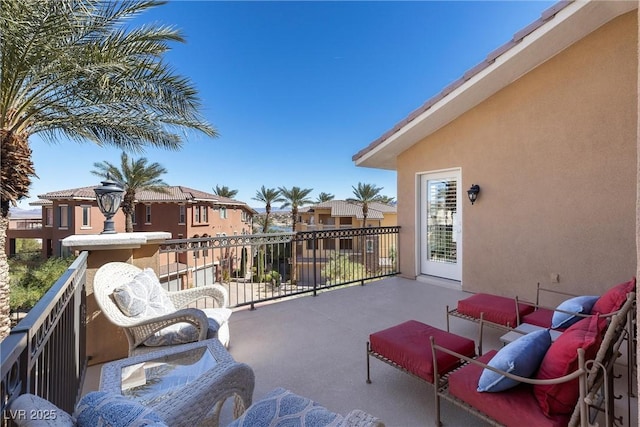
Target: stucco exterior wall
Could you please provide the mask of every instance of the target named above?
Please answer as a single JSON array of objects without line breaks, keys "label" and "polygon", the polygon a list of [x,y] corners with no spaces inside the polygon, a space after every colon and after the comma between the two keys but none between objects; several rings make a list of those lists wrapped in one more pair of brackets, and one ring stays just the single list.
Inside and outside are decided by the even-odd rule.
[{"label": "stucco exterior wall", "polygon": [[[462,200],[463,247],[462,284],[464,290],[534,298],[536,282],[575,292],[599,294],[609,286],[630,278],[636,271],[635,225],[638,77],[637,11],[633,11],[615,19],[540,66],[403,153],[398,158],[398,222],[400,227],[401,272],[410,278],[418,274],[417,251],[418,173],[461,167],[463,195],[474,182],[482,187],[476,205]],[[552,274],[559,274],[559,283],[551,283]]]}]

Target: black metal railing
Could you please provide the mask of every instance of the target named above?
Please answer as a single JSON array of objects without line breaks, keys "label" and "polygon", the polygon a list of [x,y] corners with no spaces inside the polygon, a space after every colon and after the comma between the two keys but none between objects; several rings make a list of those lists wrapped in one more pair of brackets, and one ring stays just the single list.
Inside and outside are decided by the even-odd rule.
[{"label": "black metal railing", "polygon": [[167,240],[160,248],[160,278],[168,290],[172,291],[214,283],[222,284],[228,289],[231,308],[249,305],[253,308],[258,303],[305,293],[316,293],[320,290],[356,283],[364,285],[368,281],[398,274],[398,226],[322,230],[314,231],[225,236]]},{"label": "black metal railing", "polygon": [[0,401],[3,427],[9,425],[9,413],[7,407],[11,400],[21,394],[32,393],[42,397],[71,414],[81,392],[86,368],[86,285],[87,253],[83,252],[72,264],[43,297],[11,331],[0,344],[1,375],[0,380]]}]

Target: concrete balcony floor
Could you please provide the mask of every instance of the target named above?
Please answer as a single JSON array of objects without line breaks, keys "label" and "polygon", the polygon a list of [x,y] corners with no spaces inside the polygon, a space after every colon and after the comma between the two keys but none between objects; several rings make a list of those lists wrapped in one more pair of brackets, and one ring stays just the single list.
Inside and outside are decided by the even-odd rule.
[{"label": "concrete balcony floor", "polygon": [[[468,293],[433,284],[399,278],[389,278],[361,286],[354,286],[322,293],[315,297],[307,296],[260,306],[255,310],[237,310],[230,319],[231,343],[229,350],[235,360],[249,364],[254,370],[256,378],[254,402],[276,387],[283,387],[313,399],[329,409],[344,415],[353,409],[362,409],[382,419],[388,427],[418,427],[434,425],[434,391],[432,386],[397,370],[379,360],[371,359],[372,384],[366,384],[366,343],[370,333],[413,319],[441,328],[446,329],[446,305],[453,306]],[[441,405],[443,423],[447,426],[483,426],[487,424],[444,400]],[[623,426],[638,425],[636,397],[631,399],[632,423],[627,416],[626,381],[626,367],[621,366],[616,370],[624,376],[616,381],[617,392],[625,397],[616,402],[616,415],[624,415]],[[450,331],[478,341],[478,325],[461,319],[451,318]],[[501,332],[492,328],[485,328],[484,350],[502,347],[499,339]],[[84,392],[98,388],[99,366],[90,368]]]}]

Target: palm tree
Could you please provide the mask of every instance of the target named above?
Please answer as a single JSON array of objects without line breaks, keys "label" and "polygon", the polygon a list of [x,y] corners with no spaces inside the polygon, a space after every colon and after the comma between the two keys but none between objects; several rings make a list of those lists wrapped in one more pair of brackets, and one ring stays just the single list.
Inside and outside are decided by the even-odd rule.
[{"label": "palm tree", "polygon": [[279,188],[281,194],[284,199],[284,203],[281,208],[291,208],[292,216],[292,231],[296,232],[296,227],[298,212],[298,208],[314,202],[307,197],[314,189],[301,189],[295,186],[290,189],[283,187]]},{"label": "palm tree", "polygon": [[[310,189],[301,189],[295,186],[290,189],[283,187],[278,188],[286,202],[282,205],[282,209],[290,207],[292,214],[292,231],[295,233],[298,214],[298,208],[308,204],[313,203],[313,201],[306,197],[314,190]],[[291,272],[291,283],[294,284],[297,282],[297,273],[296,258],[297,252],[295,247],[292,247],[291,254],[291,261],[292,265]]]},{"label": "palm tree", "polygon": [[355,198],[349,199],[347,200],[351,202],[356,202],[362,205],[363,219],[362,226],[365,227],[368,214],[368,207],[369,203],[379,201],[380,199],[380,192],[384,187],[377,187],[371,184],[364,184],[359,182],[357,187],[352,187]]},{"label": "palm tree", "polygon": [[277,189],[269,188],[268,189],[263,185],[260,190],[256,192],[256,196],[251,199],[265,203],[265,213],[266,211],[265,219],[263,223],[263,228],[262,232],[267,234],[269,223],[269,216],[271,212],[272,204],[286,201],[281,197],[281,191]]},{"label": "palm tree", "polygon": [[334,195],[329,193],[321,192],[317,197],[316,201],[314,203],[318,204],[333,200],[335,197]]},{"label": "palm tree", "polygon": [[100,163],[93,163],[96,170],[92,170],[91,173],[105,179],[109,177],[119,182],[125,190],[125,194],[121,206],[122,210],[125,215],[125,232],[133,232],[133,221],[135,213],[135,208],[136,192],[139,190],[146,190],[165,193],[167,192],[167,184],[159,177],[168,171],[158,163],[147,164],[148,160],[143,157],[136,160],[130,159],[124,151],[121,156],[121,163],[120,167],[112,164],[107,161]]},{"label": "palm tree", "polygon": [[380,195],[376,201],[380,203],[386,204],[390,204],[394,203],[395,199],[395,197],[385,196],[387,195]]},{"label": "palm tree", "polygon": [[220,186],[216,185],[216,186],[213,190],[214,194],[218,196],[227,198],[232,199],[237,195],[238,191],[239,190],[231,190],[229,187],[225,186]]},{"label": "palm tree", "polygon": [[84,0],[2,0],[0,11],[0,31],[2,38],[0,45],[0,328],[0,341],[8,332],[10,323],[8,318],[9,278],[5,249],[9,207],[26,196],[35,172],[31,157],[30,136],[37,133],[50,142],[69,140],[94,142],[100,145],[111,145],[127,150],[140,150],[146,145],[178,150],[184,141],[186,130],[198,131],[214,138],[218,132],[199,114],[200,102],[195,88],[189,79],[177,75],[164,60],[170,42],[184,42],[180,32],[173,28],[154,24],[132,27],[132,19],[141,13],[162,3],[155,0],[106,1]]},{"label": "palm tree", "polygon": [[254,228],[263,233],[269,233],[274,231],[271,227],[273,222],[272,219],[262,215],[259,215],[254,217]]}]

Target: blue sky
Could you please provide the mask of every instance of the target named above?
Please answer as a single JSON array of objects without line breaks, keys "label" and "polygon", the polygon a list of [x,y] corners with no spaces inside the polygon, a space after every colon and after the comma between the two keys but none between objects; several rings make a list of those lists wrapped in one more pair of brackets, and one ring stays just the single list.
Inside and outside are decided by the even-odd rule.
[{"label": "blue sky", "polygon": [[[174,45],[166,58],[177,71],[191,79],[200,92],[204,116],[220,131],[217,139],[192,134],[179,152],[150,148],[134,157],[144,156],[151,162],[159,162],[169,171],[163,178],[169,185],[181,185],[210,192],[217,184],[240,190],[236,198],[260,208],[252,199],[261,186],[313,188],[312,199],[320,192],[333,193],[338,199],[351,198],[358,181],[383,187],[382,194],[396,197],[396,172],[356,167],[351,157],[487,56],[490,52],[511,39],[512,35],[534,20],[555,2],[529,1],[372,2],[354,1],[259,2],[173,1],[139,16],[136,23],[159,22],[180,28],[188,42]],[[35,135],[30,138],[36,172],[29,197],[18,205],[26,210],[37,195],[52,191],[98,184],[98,178],[90,173],[94,162],[106,160],[119,164],[120,149],[64,141],[54,144],[45,143]]]}]

